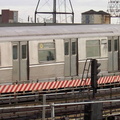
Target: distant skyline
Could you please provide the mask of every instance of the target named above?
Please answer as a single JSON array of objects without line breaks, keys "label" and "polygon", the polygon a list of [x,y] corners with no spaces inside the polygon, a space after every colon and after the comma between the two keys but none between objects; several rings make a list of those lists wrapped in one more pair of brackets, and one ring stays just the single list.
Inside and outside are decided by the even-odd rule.
[{"label": "distant skyline", "polygon": [[[0,14],[2,9],[7,9],[14,10],[19,12],[19,21],[23,22],[27,22],[28,18],[29,15],[34,21],[34,14],[35,10],[38,0],[0,0]],[[99,0],[101,1],[95,0],[71,0],[75,15],[75,22],[81,22],[81,13],[92,9],[96,11],[102,10],[106,12],[107,11],[108,1],[109,0]],[[41,0],[41,2],[44,1],[46,0]],[[51,1],[53,0],[48,0]]]}]

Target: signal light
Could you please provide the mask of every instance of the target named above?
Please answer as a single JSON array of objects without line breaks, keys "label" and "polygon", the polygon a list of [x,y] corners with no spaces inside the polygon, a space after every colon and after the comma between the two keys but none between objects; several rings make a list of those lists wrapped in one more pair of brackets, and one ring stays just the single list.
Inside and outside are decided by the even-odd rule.
[{"label": "signal light", "polygon": [[92,88],[96,89],[97,87],[97,82],[99,78],[98,74],[99,74],[101,70],[98,68],[102,65],[99,63],[98,62],[96,59],[92,59],[91,62],[91,84]]}]

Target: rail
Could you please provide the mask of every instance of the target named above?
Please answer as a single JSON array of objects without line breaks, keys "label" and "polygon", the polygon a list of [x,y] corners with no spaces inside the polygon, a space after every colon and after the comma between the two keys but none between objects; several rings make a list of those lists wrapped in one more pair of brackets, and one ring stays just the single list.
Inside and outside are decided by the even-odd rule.
[{"label": "rail", "polygon": [[[49,107],[51,110],[51,120],[55,120],[55,107],[69,106],[82,105],[90,104],[103,103],[115,103],[120,102],[120,98],[119,100],[114,100],[116,99],[112,100],[105,100],[97,101],[95,100],[86,102],[82,102],[70,103],[66,103],[56,104],[52,103],[47,105],[39,105],[29,106],[25,106],[11,107],[2,107],[1,106],[0,111],[3,111],[8,110],[6,111],[11,110],[9,111],[13,110],[12,111],[16,109],[17,110],[19,111],[21,109],[31,109],[40,108]],[[116,111],[116,114],[115,113],[115,112],[112,114],[110,115],[113,116],[111,115],[119,115],[120,113],[117,113]],[[105,112],[107,111],[106,109]],[[104,114],[103,116],[105,116]],[[108,114],[107,115],[108,117]]]}]

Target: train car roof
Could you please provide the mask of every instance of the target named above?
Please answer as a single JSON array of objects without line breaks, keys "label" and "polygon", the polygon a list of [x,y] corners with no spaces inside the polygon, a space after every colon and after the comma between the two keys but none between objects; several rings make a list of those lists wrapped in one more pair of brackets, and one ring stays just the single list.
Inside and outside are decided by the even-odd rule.
[{"label": "train car roof", "polygon": [[72,38],[89,37],[93,37],[110,36],[119,36],[120,34],[120,25],[114,25],[109,24],[105,25],[76,25],[54,26],[29,26],[21,27],[23,26],[15,27],[0,27],[0,41],[28,41],[37,40],[54,39]]}]

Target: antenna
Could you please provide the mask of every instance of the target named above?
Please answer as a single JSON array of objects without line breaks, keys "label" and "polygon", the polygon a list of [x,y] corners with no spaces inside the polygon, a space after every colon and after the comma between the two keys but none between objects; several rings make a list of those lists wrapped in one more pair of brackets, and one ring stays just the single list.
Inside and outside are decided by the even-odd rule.
[{"label": "antenna", "polygon": [[[72,23],[74,23],[74,13],[71,1],[72,0],[52,0],[53,1],[52,10],[52,11],[47,10],[49,11],[42,11],[42,7],[41,10],[38,10],[39,7],[41,2],[42,2],[42,0],[38,0],[38,1],[35,11],[35,24],[37,20],[37,15],[39,14],[43,14],[43,15],[47,14],[48,16],[48,14],[52,15],[52,19],[53,21],[51,22],[56,23],[57,23],[57,15],[65,15],[65,21],[67,21],[66,18],[67,20],[67,15],[72,15]],[[61,10],[60,12],[60,9],[59,9],[59,11],[58,12],[57,6],[59,6],[59,7],[60,8],[60,7],[59,2],[60,1],[61,1],[61,5],[63,5],[64,2],[64,10]],[[67,7],[69,6],[66,6],[66,3],[68,5],[69,3],[70,8],[69,8],[70,12],[67,11],[66,8]],[[51,1],[49,0],[45,0],[47,1],[43,0],[46,4],[48,1]],[[45,4],[44,5],[45,7]]]}]

